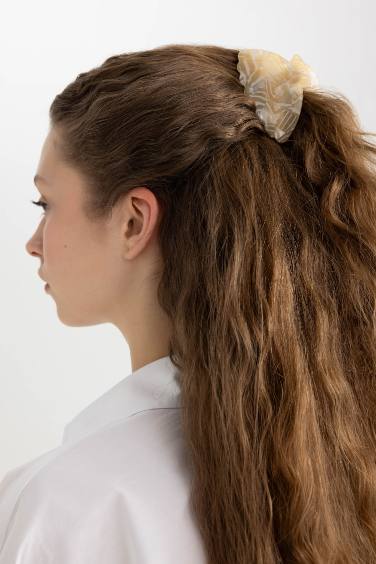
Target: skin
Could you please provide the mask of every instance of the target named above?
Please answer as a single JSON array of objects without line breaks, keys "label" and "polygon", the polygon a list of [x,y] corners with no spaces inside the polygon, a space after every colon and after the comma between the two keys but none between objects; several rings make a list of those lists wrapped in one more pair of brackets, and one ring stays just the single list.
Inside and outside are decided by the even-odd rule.
[{"label": "skin", "polygon": [[51,127],[43,145],[37,171],[47,182],[37,181],[40,199],[47,203],[47,208],[36,230],[26,245],[27,253],[40,259],[39,276],[49,284],[48,294],[55,300],[59,319],[67,326],[89,326],[108,322],[113,324],[121,331],[129,346],[133,372],[153,361],[168,355],[171,331],[170,320],[158,304],[157,297],[157,286],[162,266],[162,260],[157,239],[158,228],[161,217],[161,209],[153,193],[145,187],[137,187],[121,198],[115,207],[111,218],[105,222],[95,224],[87,220],[82,210],[85,180],[78,170],[69,166],[59,158],[59,131]]}]

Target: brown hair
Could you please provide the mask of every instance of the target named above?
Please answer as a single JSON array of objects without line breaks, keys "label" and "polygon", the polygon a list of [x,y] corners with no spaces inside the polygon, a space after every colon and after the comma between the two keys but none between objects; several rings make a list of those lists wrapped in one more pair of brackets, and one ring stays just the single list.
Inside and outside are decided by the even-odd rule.
[{"label": "brown hair", "polygon": [[177,44],[112,56],[99,66],[81,74],[54,99],[50,109],[51,123],[63,133],[65,159],[87,176],[88,186],[87,218],[103,221],[120,197],[136,186],[146,186],[155,194],[163,211],[158,237],[165,266],[158,289],[159,302],[173,322],[170,358],[180,370],[182,423],[193,471],[191,505],[207,551],[208,564],[293,563],[335,564],[374,563],[376,559],[376,389],[375,385],[376,207],[375,144],[365,138],[350,102],[341,94],[320,90],[305,92],[299,122],[287,142],[281,144],[268,136],[240,82],[237,67],[237,50],[218,46]]}]

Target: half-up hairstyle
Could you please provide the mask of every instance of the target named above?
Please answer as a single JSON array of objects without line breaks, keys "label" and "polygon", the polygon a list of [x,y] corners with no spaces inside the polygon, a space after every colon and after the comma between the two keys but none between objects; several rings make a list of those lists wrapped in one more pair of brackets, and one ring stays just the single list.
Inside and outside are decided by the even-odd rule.
[{"label": "half-up hairstyle", "polygon": [[238,78],[237,50],[213,45],[166,45],[151,50],[113,55],[99,66],[81,74],[54,99],[50,109],[51,124],[61,132],[63,158],[87,177],[87,217],[93,221],[106,221],[114,205],[131,189],[143,185],[154,193],[163,211],[158,236],[165,267],[158,286],[158,300],[172,321],[170,358],[180,371],[183,430],[192,471],[191,505],[207,551],[208,564],[374,564],[376,560],[376,304],[376,146],[361,129],[352,105],[343,95],[319,89],[305,93],[297,126],[284,144],[268,136]]}]

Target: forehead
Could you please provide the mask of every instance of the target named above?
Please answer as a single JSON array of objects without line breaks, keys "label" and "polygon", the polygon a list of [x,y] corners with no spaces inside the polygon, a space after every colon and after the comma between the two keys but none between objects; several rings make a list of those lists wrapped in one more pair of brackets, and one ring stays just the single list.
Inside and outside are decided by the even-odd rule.
[{"label": "forehead", "polygon": [[58,134],[52,129],[48,132],[41,149],[40,158],[34,178],[34,183],[50,189],[55,193],[61,193],[63,190],[66,195],[71,192],[76,196],[81,192],[84,183],[84,179],[77,169],[70,166],[62,159],[60,155]]},{"label": "forehead", "polygon": [[48,180],[41,176],[42,175],[36,174],[34,177],[34,184],[48,184]]},{"label": "forehead", "polygon": [[38,167],[38,171],[35,176],[35,181],[45,182],[51,174],[51,172],[55,171],[60,165],[58,153],[58,141],[56,132],[52,129],[48,133],[46,137],[42,146],[39,161]]}]

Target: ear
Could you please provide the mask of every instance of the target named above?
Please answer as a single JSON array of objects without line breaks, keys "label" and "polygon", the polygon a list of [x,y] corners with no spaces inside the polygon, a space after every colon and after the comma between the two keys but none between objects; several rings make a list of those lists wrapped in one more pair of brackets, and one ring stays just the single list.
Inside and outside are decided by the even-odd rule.
[{"label": "ear", "polygon": [[156,197],[151,190],[145,187],[138,187],[133,189],[125,195],[122,207],[122,237],[124,241],[124,258],[131,259],[135,257],[146,248],[149,243],[157,238],[161,215],[161,210],[160,205]]}]

